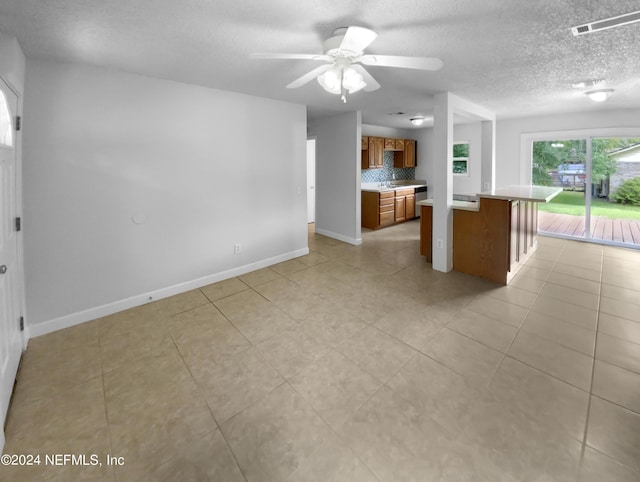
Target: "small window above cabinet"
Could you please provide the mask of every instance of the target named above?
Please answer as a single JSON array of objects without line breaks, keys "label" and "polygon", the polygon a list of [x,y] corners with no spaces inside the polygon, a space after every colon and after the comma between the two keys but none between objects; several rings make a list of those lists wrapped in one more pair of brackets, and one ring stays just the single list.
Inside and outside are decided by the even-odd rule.
[{"label": "small window above cabinet", "polygon": [[469,176],[469,142],[463,142],[459,143],[453,143],[453,172],[454,176]]}]

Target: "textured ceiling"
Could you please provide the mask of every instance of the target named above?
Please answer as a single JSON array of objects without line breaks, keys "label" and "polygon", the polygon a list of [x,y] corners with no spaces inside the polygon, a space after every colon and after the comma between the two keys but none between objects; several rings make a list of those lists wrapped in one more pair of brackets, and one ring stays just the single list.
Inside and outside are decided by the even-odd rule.
[{"label": "textured ceiling", "polygon": [[[306,104],[311,117],[347,110],[361,109],[364,123],[407,127],[409,116],[431,113],[431,97],[435,92],[449,91],[494,111],[499,118],[561,112],[617,108],[640,108],[640,23],[577,37],[572,36],[569,27],[638,10],[638,1],[550,0],[369,0],[253,0],[0,0],[0,32],[16,36],[28,57],[87,63],[151,76]],[[318,65],[315,61],[249,60],[251,52],[322,53],[322,41],[330,36],[337,26],[362,25],[380,34],[365,53],[440,57],[446,66],[439,72],[367,67],[383,88],[371,93],[361,92],[349,97],[346,105],[313,82],[295,91],[284,88],[289,82]],[[570,88],[573,81],[606,78],[608,87],[616,90],[605,104],[593,104],[581,91]],[[400,111],[407,115],[388,115]]]}]

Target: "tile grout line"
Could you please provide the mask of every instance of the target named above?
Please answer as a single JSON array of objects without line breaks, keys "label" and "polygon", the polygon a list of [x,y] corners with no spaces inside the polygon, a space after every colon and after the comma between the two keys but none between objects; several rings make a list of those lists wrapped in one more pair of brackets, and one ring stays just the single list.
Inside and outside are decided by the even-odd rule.
[{"label": "tile grout line", "polygon": [[[108,441],[110,454],[113,454],[113,444],[111,430],[111,424],[109,420],[108,410],[107,403],[107,398],[106,396],[107,392],[104,378],[105,374],[103,361],[102,344],[102,338],[100,334],[99,324],[98,327],[98,345],[100,353],[100,375],[102,384],[104,405],[105,413],[105,419],[107,423],[107,427]],[[113,478],[114,482],[117,482],[116,470],[115,465],[112,469]]]},{"label": "tile grout line", "polygon": [[600,268],[600,285],[598,301],[598,307],[596,321],[596,331],[594,343],[593,354],[588,402],[585,420],[585,426],[583,434],[583,440],[581,446],[581,451],[579,461],[579,469],[578,476],[583,466],[587,445],[588,430],[589,426],[591,413],[591,407],[593,395],[593,390],[596,359],[596,352],[598,344],[598,332],[600,316],[600,304],[602,296],[602,284],[604,265],[604,247],[602,249]]},{"label": "tile grout line", "polygon": [[[240,465],[235,453],[233,451],[220,425],[204,395],[202,388],[193,375],[191,369],[184,358],[175,341],[171,335],[169,336],[181,360],[193,382],[198,388],[198,390],[215,424],[217,429],[224,441],[235,462],[240,473],[246,482],[248,482],[248,480]],[[213,305],[213,301],[209,303]]]}]

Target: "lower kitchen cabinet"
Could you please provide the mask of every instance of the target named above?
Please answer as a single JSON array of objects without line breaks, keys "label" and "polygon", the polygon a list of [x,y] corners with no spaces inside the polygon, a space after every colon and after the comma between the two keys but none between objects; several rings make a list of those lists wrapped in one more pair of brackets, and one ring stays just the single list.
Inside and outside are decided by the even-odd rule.
[{"label": "lower kitchen cabinet", "polygon": [[[453,237],[452,241],[453,259],[453,270],[484,278],[502,284],[507,284],[535,250],[537,245],[537,219],[538,211],[537,202],[522,200],[506,200],[481,198],[478,212],[453,208]],[[432,236],[433,208],[429,206],[421,206],[420,251],[428,263],[432,263]]]},{"label": "lower kitchen cabinet", "polygon": [[361,226],[371,229],[377,229],[401,222],[413,219],[415,216],[415,192],[414,188],[408,188],[378,192],[362,191],[361,196]]},{"label": "lower kitchen cabinet", "polygon": [[397,189],[395,192],[395,222],[400,222],[412,219],[415,217],[415,191],[414,187],[409,189]]}]

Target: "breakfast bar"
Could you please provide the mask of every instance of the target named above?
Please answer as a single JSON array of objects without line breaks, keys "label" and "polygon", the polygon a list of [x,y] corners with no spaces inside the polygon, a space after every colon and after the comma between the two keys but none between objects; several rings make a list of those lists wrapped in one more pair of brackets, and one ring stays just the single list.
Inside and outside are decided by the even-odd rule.
[{"label": "breakfast bar", "polygon": [[[538,203],[549,201],[563,190],[559,188],[524,185],[504,187],[477,194],[476,200],[456,200],[452,201],[453,217],[453,270],[484,278],[506,286],[537,247],[537,235]],[[432,237],[433,199],[427,199],[418,203],[421,207],[420,249],[427,262],[432,263],[433,241]]]}]

